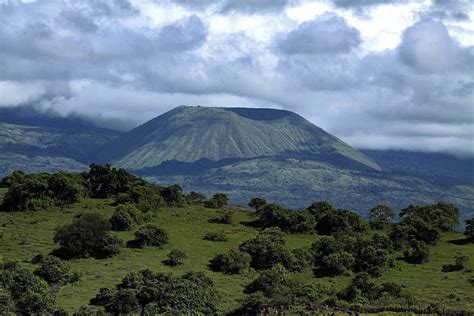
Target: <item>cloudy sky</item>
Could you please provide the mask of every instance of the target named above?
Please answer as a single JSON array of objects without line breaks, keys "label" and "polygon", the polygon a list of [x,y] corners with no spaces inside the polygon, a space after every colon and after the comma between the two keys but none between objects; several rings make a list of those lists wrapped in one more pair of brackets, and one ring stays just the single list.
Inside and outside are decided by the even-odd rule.
[{"label": "cloudy sky", "polygon": [[32,105],[40,109],[53,109],[62,115],[74,114],[88,117],[103,125],[123,129],[130,128],[179,105],[238,106],[269,107],[293,110],[357,148],[385,148],[447,152],[474,155],[474,6],[470,0],[178,0],[82,0],[0,0],[0,107]]}]

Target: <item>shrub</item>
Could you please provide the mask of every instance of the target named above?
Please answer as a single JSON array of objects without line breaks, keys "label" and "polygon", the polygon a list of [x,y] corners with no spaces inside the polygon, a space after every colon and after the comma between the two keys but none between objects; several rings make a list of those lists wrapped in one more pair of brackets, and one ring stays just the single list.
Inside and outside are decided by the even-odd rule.
[{"label": "shrub", "polygon": [[252,257],[251,266],[256,269],[268,269],[278,263],[284,263],[288,253],[284,247],[285,243],[283,233],[278,229],[267,229],[258,234],[256,238],[248,240],[240,245],[240,250],[248,253]]},{"label": "shrub", "polygon": [[210,262],[210,266],[211,270],[218,272],[222,272],[228,274],[239,274],[243,272],[249,268],[251,259],[250,255],[240,251],[232,250],[227,253],[218,255],[213,258]]},{"label": "shrub", "polygon": [[253,198],[252,198],[248,204],[248,206],[252,208],[258,213],[260,212],[267,203],[267,202],[265,199],[257,197]]},{"label": "shrub", "polygon": [[3,296],[3,300],[5,303],[4,308],[14,309],[15,314],[22,314],[26,315],[37,314],[45,314],[52,313],[54,309],[54,298],[46,282],[42,280],[27,269],[20,268],[17,264],[11,263],[7,263],[0,266],[0,288],[6,291]]},{"label": "shrub", "polygon": [[172,266],[176,266],[181,265],[183,264],[185,259],[187,259],[187,258],[186,254],[182,251],[177,249],[173,249],[167,256],[167,259],[163,262],[167,265]]},{"label": "shrub", "polygon": [[354,257],[349,253],[343,251],[339,252],[332,253],[320,259],[315,267],[314,272],[315,276],[334,276],[346,274],[351,270],[354,263]]},{"label": "shrub", "polygon": [[341,235],[352,235],[361,233],[366,230],[366,224],[362,218],[357,214],[353,212],[346,210],[338,209],[334,209],[329,211],[319,219],[316,225],[316,229],[319,235],[325,235],[337,236]]},{"label": "shrub", "polygon": [[157,247],[161,247],[168,243],[168,236],[165,230],[159,228],[154,225],[149,224],[141,228],[135,232],[135,243],[138,247],[142,248],[148,246]]},{"label": "shrub", "polygon": [[143,270],[138,273],[131,273],[125,277],[115,290],[107,289],[101,289],[94,299],[91,300],[91,304],[102,306],[110,313],[117,314],[136,312],[143,310],[145,315],[152,315],[165,313],[176,314],[193,314],[217,315],[217,303],[219,299],[212,280],[201,273],[187,273],[180,277],[171,277],[173,276],[153,272],[149,270]]},{"label": "shrub", "polygon": [[465,264],[469,259],[469,257],[467,256],[455,256],[454,259],[455,259],[455,263],[453,264],[446,264],[442,266],[442,271],[445,272],[450,272],[463,270],[465,268]]},{"label": "shrub", "polygon": [[429,261],[430,259],[430,253],[429,249],[426,244],[423,241],[413,240],[410,243],[410,247],[405,250],[404,253],[404,260],[410,263],[419,264],[425,263]]},{"label": "shrub", "polygon": [[205,200],[204,206],[208,208],[215,208],[213,209],[221,208],[228,203],[228,198],[227,194],[221,193],[215,193],[212,198],[206,201]]},{"label": "shrub", "polygon": [[[408,218],[418,218],[427,225],[435,228],[443,232],[454,231],[458,227],[460,215],[459,209],[452,204],[444,203],[437,203],[433,204],[424,206],[410,205],[400,211],[400,217],[403,221]],[[425,240],[426,243],[430,244],[431,243]]]},{"label": "shrub", "polygon": [[232,214],[227,212],[218,217],[210,219],[209,222],[213,223],[224,224],[228,224],[228,225],[232,224]]},{"label": "shrub", "polygon": [[225,232],[208,232],[210,233],[206,233],[206,234],[203,238],[204,240],[220,242],[224,242],[228,240],[228,239],[224,233]]},{"label": "shrub", "polygon": [[203,204],[206,201],[207,197],[203,194],[198,192],[192,191],[191,191],[189,195],[186,197],[189,202],[189,203],[199,205]]},{"label": "shrub", "polygon": [[357,244],[355,253],[354,254],[354,261],[353,270],[356,272],[366,272],[373,276],[380,276],[381,273],[380,270],[388,265],[389,260],[389,255],[387,251],[382,249],[377,248],[370,242],[359,241]]},{"label": "shrub", "polygon": [[70,257],[88,257],[103,258],[110,257],[119,253],[121,244],[120,240],[110,234],[110,223],[98,214],[88,213],[84,213],[74,220],[72,224],[67,225],[57,228],[54,235],[54,241],[58,244],[63,255]]},{"label": "shrub", "polygon": [[40,262],[40,266],[36,269],[34,273],[41,278],[50,284],[63,284],[76,282],[80,279],[77,273],[71,273],[69,264],[66,262],[56,257],[52,256],[47,256]]},{"label": "shrub", "polygon": [[141,211],[131,204],[125,204],[117,207],[116,211],[113,214],[109,221],[113,230],[120,231],[129,231],[137,224],[141,224],[143,221],[143,215]]},{"label": "shrub", "polygon": [[305,268],[311,264],[312,262],[312,257],[310,252],[306,249],[301,248],[299,249],[295,249],[290,252],[285,256],[283,264],[287,269],[288,270],[292,272],[303,272]]},{"label": "shrub", "polygon": [[391,207],[384,204],[380,204],[382,205],[378,205],[373,208],[369,210],[369,222],[373,228],[378,229],[382,229],[387,226],[390,222],[390,220],[394,218],[396,214],[395,213],[395,212]]}]

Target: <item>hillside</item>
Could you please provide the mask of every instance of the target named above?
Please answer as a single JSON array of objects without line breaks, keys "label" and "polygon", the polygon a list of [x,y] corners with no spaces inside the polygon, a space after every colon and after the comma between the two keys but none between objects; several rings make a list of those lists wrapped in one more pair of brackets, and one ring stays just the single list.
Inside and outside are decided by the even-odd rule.
[{"label": "hillside", "polygon": [[[298,299],[285,308],[315,312],[322,303],[323,311],[332,311],[331,304],[349,304],[345,308],[374,308],[404,311],[434,311],[432,307],[468,312],[474,310],[472,291],[474,260],[474,245],[465,242],[465,236],[456,232],[440,232],[437,239],[421,235],[415,238],[429,238],[428,259],[417,264],[406,262],[407,251],[394,250],[396,240],[385,238],[400,229],[411,228],[410,219],[375,230],[356,215],[314,204],[308,210],[297,213],[269,204],[263,205],[259,215],[245,208],[225,205],[211,209],[191,195],[183,195],[178,191],[169,202],[175,206],[163,205],[146,212],[147,222],[135,225],[127,231],[110,231],[111,235],[123,241],[119,252],[108,257],[64,258],[61,262],[77,275],[75,283],[56,284],[51,286],[56,293],[56,305],[70,314],[89,304],[102,288],[113,288],[122,281],[122,287],[138,281],[129,274],[148,268],[149,273],[168,273],[177,277],[189,272],[201,272],[212,281],[217,292],[217,315],[229,314],[250,299],[278,306],[280,293],[295,295]],[[77,182],[76,193],[79,200],[59,206],[50,205],[33,211],[6,209],[2,207],[0,214],[0,274],[3,268],[1,262],[14,261],[31,271],[37,271],[45,257],[51,254],[59,255],[57,242],[52,239],[58,227],[71,224],[81,218],[83,213],[95,214],[107,220],[122,206],[117,199],[145,185],[151,190],[132,205],[138,208],[142,207],[140,199],[150,199],[154,193],[163,194],[164,190],[129,176],[120,179],[129,185],[118,187],[117,195],[110,193],[102,198],[83,198],[87,186],[81,185],[83,175],[71,175]],[[278,275],[286,281],[285,286],[272,279],[266,281],[277,292],[264,292],[254,296],[245,294],[250,284],[269,271],[258,267],[249,267],[238,273],[222,273],[211,267],[210,262],[216,255],[236,250],[248,241],[271,232],[283,238],[272,242],[283,245],[271,251],[271,256],[255,257],[261,260],[280,260],[276,252],[322,257],[315,252],[320,242],[337,241],[356,257],[369,250],[369,256],[363,266],[330,274],[315,273],[319,261],[295,261]],[[370,273],[369,286],[389,286],[393,293],[375,299],[360,297],[353,301],[337,297],[364,271]],[[155,225],[166,231],[168,242],[162,246],[133,247],[129,242],[137,236],[135,232],[150,225]],[[437,211],[438,206],[423,208],[420,214],[412,213],[407,216],[415,219],[429,212],[427,225],[444,225],[451,221],[450,217]],[[103,181],[114,177],[98,178],[92,173],[113,175],[115,171],[107,169],[90,170],[89,182],[100,181],[100,186],[91,185],[90,191],[112,183]],[[166,264],[166,257],[175,248],[187,254],[183,263],[176,266]],[[442,272],[443,265],[452,263],[455,256],[469,256],[463,264],[463,268],[452,272]],[[204,236],[209,233],[225,236],[221,241],[204,240]],[[117,305],[126,304],[134,292],[128,292]],[[350,216],[343,222],[324,219],[346,215]],[[283,293],[290,284],[297,285],[291,290],[301,294]],[[283,216],[280,221],[271,221],[271,216]],[[0,189],[0,202],[8,190]],[[371,259],[382,255],[384,259],[376,262]],[[216,221],[225,215],[229,217],[228,221]],[[320,210],[314,213],[307,211],[314,207]],[[286,215],[295,220],[283,221]],[[444,216],[440,223],[435,216]],[[27,183],[28,177],[17,181]],[[309,216],[319,218],[316,223]],[[373,247],[377,247],[377,252],[371,253]],[[353,256],[344,251],[343,256]],[[378,269],[366,270],[365,266]],[[306,291],[314,291],[313,297]],[[192,302],[188,300],[188,306],[194,306]],[[269,223],[261,222],[266,217]],[[307,300],[314,304],[301,303]],[[397,288],[404,294],[399,296]],[[185,298],[192,301],[192,296]],[[92,191],[86,195],[96,194]]]},{"label": "hillside", "polygon": [[195,162],[205,158],[215,162],[225,159],[246,159],[262,157],[303,157],[324,160],[343,165],[362,166],[379,171],[379,166],[371,159],[294,113],[286,111],[269,109],[219,108],[181,106],[158,117],[120,136],[104,147],[98,154],[98,161],[111,162],[118,166],[133,170],[157,166],[166,161]]}]

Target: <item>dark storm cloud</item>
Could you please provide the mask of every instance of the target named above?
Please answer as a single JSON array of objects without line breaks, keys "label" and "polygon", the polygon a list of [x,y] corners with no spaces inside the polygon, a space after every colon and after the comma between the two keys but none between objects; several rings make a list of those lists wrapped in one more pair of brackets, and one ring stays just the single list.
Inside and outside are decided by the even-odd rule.
[{"label": "dark storm cloud", "polygon": [[206,41],[207,35],[207,29],[200,19],[194,15],[190,17],[181,19],[171,24],[165,26],[160,30],[156,40],[162,49],[168,51],[180,51],[187,50],[201,46]]},{"label": "dark storm cloud", "polygon": [[334,14],[326,14],[313,20],[304,22],[296,28],[281,38],[276,44],[279,50],[285,54],[291,55],[304,54],[312,55],[313,54],[335,54],[347,52],[361,43],[360,33],[355,27],[350,27],[344,19]]}]

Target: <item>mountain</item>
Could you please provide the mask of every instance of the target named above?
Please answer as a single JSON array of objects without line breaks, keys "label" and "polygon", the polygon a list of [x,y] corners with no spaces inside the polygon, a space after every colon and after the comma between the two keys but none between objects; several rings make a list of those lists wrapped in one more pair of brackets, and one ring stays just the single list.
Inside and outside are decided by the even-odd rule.
[{"label": "mountain", "polygon": [[71,171],[84,170],[89,162],[93,162],[93,155],[98,148],[118,136],[118,132],[111,130],[97,127],[84,119],[71,117],[61,117],[55,114],[38,111],[31,107],[20,107],[16,108],[0,108],[0,175],[19,169],[29,172],[66,170]]},{"label": "mountain", "polygon": [[[291,207],[304,207],[316,200],[326,200],[338,207],[355,209],[363,215],[375,204],[386,203],[396,208],[410,204],[449,201],[461,207],[466,215],[474,211],[474,187],[467,176],[460,177],[461,171],[472,170],[472,160],[466,162],[450,156],[383,151],[358,151],[293,112],[270,109],[189,107],[181,106],[121,135],[103,147],[98,153],[99,161],[112,163],[163,184],[179,183],[187,190],[201,191],[207,194],[218,191],[228,192],[233,203],[245,203],[257,195]],[[452,166],[443,171],[442,164]]]},{"label": "mountain", "polygon": [[98,160],[112,162],[119,166],[134,170],[157,166],[167,161],[195,162],[205,158],[215,162],[225,159],[245,159],[265,157],[294,157],[324,160],[351,166],[380,170],[376,162],[294,113],[287,111],[270,109],[224,108],[196,107],[181,106],[154,119],[120,136],[103,148],[98,155]]}]

